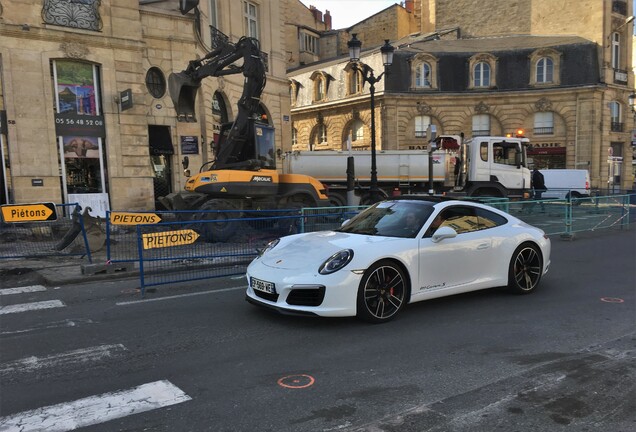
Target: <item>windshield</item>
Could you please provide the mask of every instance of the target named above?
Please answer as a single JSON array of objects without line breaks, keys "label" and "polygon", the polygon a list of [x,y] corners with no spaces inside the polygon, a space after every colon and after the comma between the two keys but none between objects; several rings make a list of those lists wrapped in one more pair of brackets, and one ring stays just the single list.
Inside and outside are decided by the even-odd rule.
[{"label": "windshield", "polygon": [[345,225],[336,231],[340,232],[369,235],[408,238],[414,238],[433,211],[433,204],[425,201],[387,201],[378,203],[355,216]]}]

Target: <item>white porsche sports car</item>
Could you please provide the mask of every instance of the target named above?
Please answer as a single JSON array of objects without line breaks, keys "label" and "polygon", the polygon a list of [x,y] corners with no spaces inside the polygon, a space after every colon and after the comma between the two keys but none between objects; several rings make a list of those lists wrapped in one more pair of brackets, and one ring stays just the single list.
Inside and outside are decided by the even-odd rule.
[{"label": "white porsche sports car", "polygon": [[506,286],[513,292],[523,294],[533,292],[550,266],[551,242],[544,232],[504,212],[476,202],[453,200],[440,200],[411,196],[380,202],[358,214],[336,230],[296,234],[272,241],[248,267],[246,299],[251,303],[272,308],[284,313],[326,316],[357,316],[370,322],[383,322],[393,319],[408,303],[488,288]]}]

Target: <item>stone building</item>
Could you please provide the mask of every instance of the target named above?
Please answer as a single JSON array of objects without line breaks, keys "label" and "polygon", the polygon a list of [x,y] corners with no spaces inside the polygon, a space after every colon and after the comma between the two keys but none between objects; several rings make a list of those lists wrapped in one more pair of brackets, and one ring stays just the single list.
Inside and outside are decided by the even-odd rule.
[{"label": "stone building", "polygon": [[[376,87],[376,149],[426,148],[425,127],[432,122],[443,135],[463,133],[467,136],[504,134],[522,128],[534,144],[532,155],[537,166],[545,168],[584,168],[589,170],[594,188],[631,189],[633,183],[631,133],[633,121],[628,99],[634,88],[632,65],[632,3],[623,0],[593,1],[565,0],[558,5],[548,0],[529,0],[525,2],[490,0],[488,6],[468,0],[422,0],[406,3],[404,10],[412,15],[420,30],[415,34],[398,34],[390,40],[396,49],[393,64]],[[348,63],[348,57],[340,53],[340,57],[288,71],[292,87],[292,140],[294,149],[344,149],[347,137],[351,136],[353,149],[369,149],[371,117],[368,87]],[[383,71],[378,41],[369,44],[360,36],[363,43],[362,61],[372,67],[376,75]],[[359,34],[380,34],[381,30],[365,20],[354,27]]]},{"label": "stone building", "polygon": [[223,41],[235,42],[244,35],[257,37],[268,69],[267,82],[261,101],[262,110],[276,130],[277,143],[290,142],[288,81],[286,75],[285,19],[288,3],[263,0],[204,0],[193,10],[182,16],[178,0],[0,0],[0,137],[2,146],[1,203],[52,202],[75,202],[92,207],[94,213],[104,215],[106,210],[146,210],[155,208],[157,196],[183,189],[185,178],[181,172],[182,161],[186,155],[193,170],[213,157],[210,145],[221,122],[232,120],[243,89],[242,74],[204,79],[197,97],[196,122],[178,122],[167,89],[168,74],[186,69],[190,60],[200,58]]}]

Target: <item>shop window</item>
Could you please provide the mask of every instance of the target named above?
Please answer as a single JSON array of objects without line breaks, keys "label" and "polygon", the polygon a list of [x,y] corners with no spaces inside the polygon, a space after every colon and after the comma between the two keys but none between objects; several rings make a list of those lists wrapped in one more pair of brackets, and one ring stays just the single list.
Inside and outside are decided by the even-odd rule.
[{"label": "shop window", "polygon": [[100,71],[97,65],[71,60],[53,60],[52,67],[56,106],[55,122],[59,148],[62,177],[62,185],[65,202],[77,202],[83,206],[90,206],[93,210],[92,214],[104,217],[108,207],[108,200],[106,182],[106,162],[104,146],[105,133],[104,120],[101,109]]}]

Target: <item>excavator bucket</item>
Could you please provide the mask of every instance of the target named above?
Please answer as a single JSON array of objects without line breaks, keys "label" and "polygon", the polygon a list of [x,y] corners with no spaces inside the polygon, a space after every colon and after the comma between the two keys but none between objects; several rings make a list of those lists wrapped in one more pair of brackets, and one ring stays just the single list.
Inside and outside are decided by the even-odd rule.
[{"label": "excavator bucket", "polygon": [[196,122],[195,111],[195,102],[197,92],[201,85],[201,81],[192,79],[190,76],[183,72],[178,73],[170,73],[168,81],[169,92],[177,114],[177,120],[181,122]]}]

